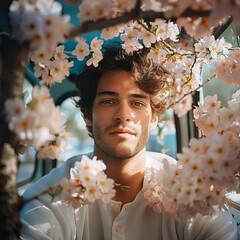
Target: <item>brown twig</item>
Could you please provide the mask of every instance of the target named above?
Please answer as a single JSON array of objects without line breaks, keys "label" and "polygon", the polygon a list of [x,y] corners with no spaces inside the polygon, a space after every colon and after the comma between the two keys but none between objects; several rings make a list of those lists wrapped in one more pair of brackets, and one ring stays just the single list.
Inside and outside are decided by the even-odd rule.
[{"label": "brown twig", "polygon": [[238,210],[239,212],[240,210],[240,204],[228,198],[227,197],[227,201],[228,205]]},{"label": "brown twig", "polygon": [[116,25],[127,22],[131,20],[136,20],[140,18],[141,18],[140,2],[142,1],[138,0],[135,7],[131,12],[125,13],[123,15],[116,17],[108,19],[100,19],[96,21],[89,21],[83,22],[80,26],[74,27],[72,29],[68,35],[67,38],[70,39],[75,37],[84,33],[90,32],[96,30],[100,30],[106,27],[108,27]]},{"label": "brown twig", "polygon": [[[162,12],[148,11],[142,11],[140,7],[140,5],[141,1],[138,0],[136,5],[134,9],[132,11],[125,13],[122,15],[114,18],[106,19],[101,19],[94,21],[88,21],[84,22],[79,26],[77,26],[73,27],[67,37],[69,39],[70,39],[82,34],[97,30],[100,30],[106,27],[108,27],[123,23],[125,23],[131,20],[137,20],[141,18],[147,21],[152,21],[156,19],[157,18],[161,18],[167,20],[174,20],[174,16],[173,18],[166,18]],[[212,12],[210,11],[197,11],[189,9],[188,9],[179,17],[191,17],[210,16],[208,15]]]},{"label": "brown twig", "polygon": [[168,106],[167,109],[170,109],[171,108],[178,103],[182,101],[181,100],[185,98],[185,97],[194,93],[198,90],[200,89],[213,79],[213,78],[217,76],[214,75],[212,76],[206,80],[203,84],[200,85],[196,88],[186,94],[185,94],[180,98],[176,101]]}]

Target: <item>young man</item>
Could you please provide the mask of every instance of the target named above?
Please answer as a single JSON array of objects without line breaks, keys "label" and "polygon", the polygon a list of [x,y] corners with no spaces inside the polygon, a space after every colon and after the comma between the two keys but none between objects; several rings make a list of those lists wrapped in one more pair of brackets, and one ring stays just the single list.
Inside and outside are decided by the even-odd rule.
[{"label": "young man", "polygon": [[[97,201],[91,204],[75,209],[63,203],[53,203],[44,195],[38,200],[32,201],[24,207],[21,214],[23,226],[22,231],[22,239],[61,239],[108,240],[112,239],[143,240],[148,239],[155,240],[173,240],[178,239],[191,240],[195,239],[236,240],[237,236],[236,224],[228,212],[220,212],[213,217],[205,217],[198,215],[194,219],[184,222],[177,222],[168,215],[157,213],[148,205],[143,193],[147,189],[148,183],[164,171],[162,162],[165,158],[171,166],[176,161],[163,154],[147,152],[145,147],[151,130],[155,127],[159,119],[166,109],[167,94],[170,89],[168,77],[159,66],[156,66],[147,59],[145,54],[137,53],[130,56],[125,56],[116,51],[107,51],[104,58],[100,63],[98,68],[89,68],[80,75],[76,84],[80,95],[80,101],[76,103],[81,109],[90,135],[94,140],[94,151],[89,157],[97,156],[98,159],[102,159],[107,167],[105,173],[117,183],[131,187],[127,191],[123,191],[119,188],[116,189],[116,194],[110,202],[104,205]],[[54,170],[34,184],[26,192],[23,197],[28,198],[42,192],[50,186],[56,186],[62,177],[69,176],[69,170],[75,162],[80,160],[82,156],[77,156],[68,160],[60,167]]]}]

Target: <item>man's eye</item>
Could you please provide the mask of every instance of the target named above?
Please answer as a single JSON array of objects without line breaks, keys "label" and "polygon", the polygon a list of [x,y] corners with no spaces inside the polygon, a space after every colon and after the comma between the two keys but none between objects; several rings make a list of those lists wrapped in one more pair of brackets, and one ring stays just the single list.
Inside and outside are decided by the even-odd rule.
[{"label": "man's eye", "polygon": [[133,102],[132,104],[135,106],[139,107],[144,106],[145,106],[145,104],[141,102]]},{"label": "man's eye", "polygon": [[109,100],[104,100],[100,101],[100,104],[105,105],[113,104],[116,102],[114,100],[108,99]]}]

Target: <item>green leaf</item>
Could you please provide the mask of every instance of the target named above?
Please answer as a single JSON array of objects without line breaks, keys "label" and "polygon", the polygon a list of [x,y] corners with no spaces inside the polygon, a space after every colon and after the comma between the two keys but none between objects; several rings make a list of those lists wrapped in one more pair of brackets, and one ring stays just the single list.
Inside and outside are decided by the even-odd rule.
[{"label": "green leaf", "polygon": [[55,186],[57,187],[53,187],[49,188],[48,193],[51,197],[53,200],[55,197],[60,195],[62,191],[62,187],[60,186]]}]

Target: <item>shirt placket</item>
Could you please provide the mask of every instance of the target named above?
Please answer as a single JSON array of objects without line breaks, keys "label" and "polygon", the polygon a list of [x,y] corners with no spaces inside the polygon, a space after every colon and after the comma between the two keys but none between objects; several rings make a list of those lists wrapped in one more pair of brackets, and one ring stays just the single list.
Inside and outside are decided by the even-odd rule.
[{"label": "shirt placket", "polygon": [[112,239],[115,240],[124,240],[125,238],[125,225],[126,219],[127,209],[124,205],[122,209],[120,212],[115,218],[113,222],[112,229]]}]

